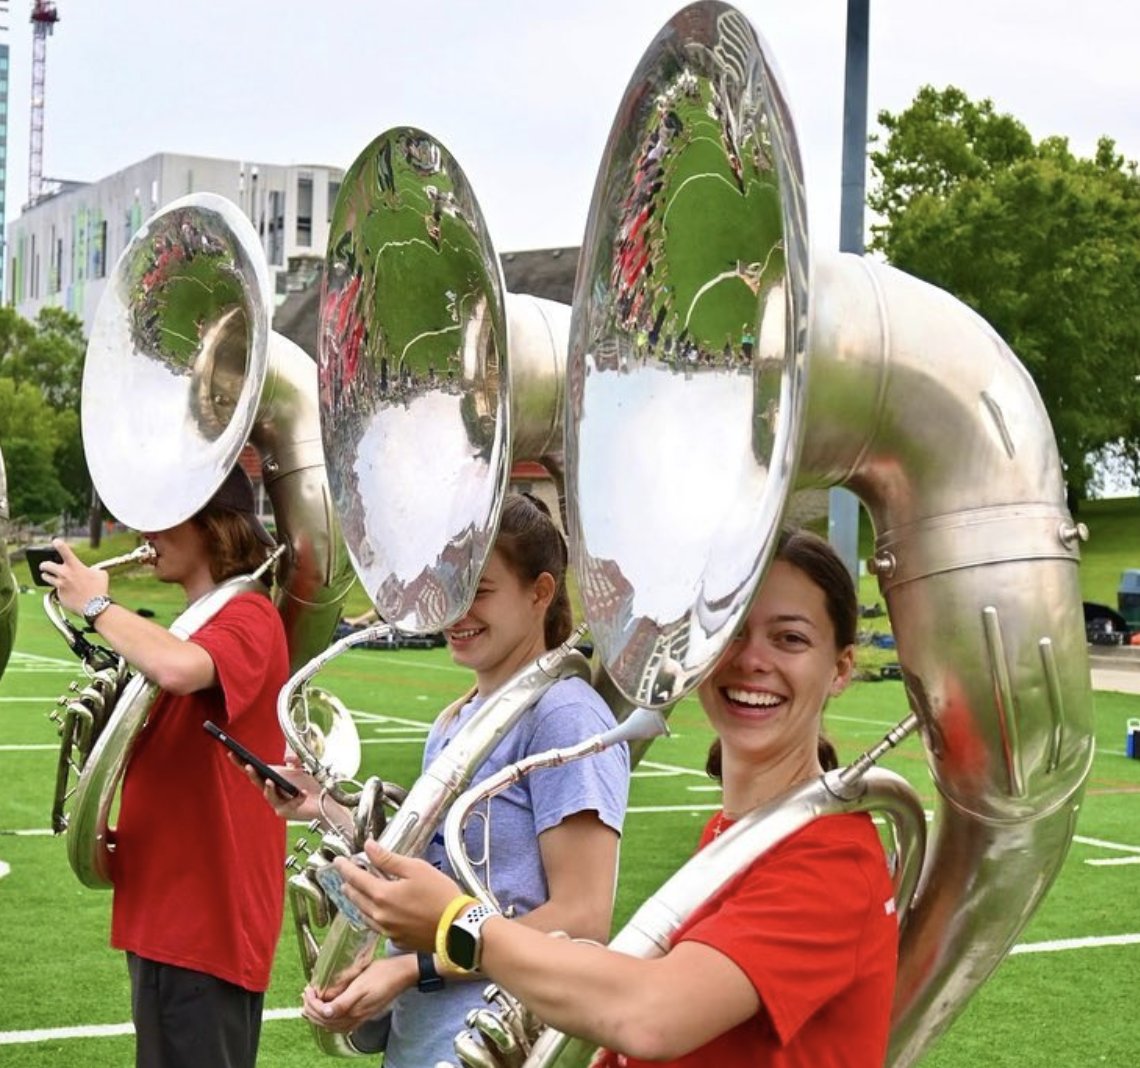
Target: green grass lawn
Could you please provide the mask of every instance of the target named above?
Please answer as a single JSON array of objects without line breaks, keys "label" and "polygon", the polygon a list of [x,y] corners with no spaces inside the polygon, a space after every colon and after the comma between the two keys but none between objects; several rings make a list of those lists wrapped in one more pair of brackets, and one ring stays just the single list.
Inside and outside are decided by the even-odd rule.
[{"label": "green grass lawn", "polygon": [[[55,764],[55,731],[44,715],[75,674],[69,654],[44,620],[37,593],[22,595],[17,650],[0,685],[0,859],[7,868],[0,892],[0,1066],[130,1065],[132,1040],[125,1035],[70,1037],[56,1029],[124,1024],[129,1018],[129,986],[121,955],[107,948],[110,896],[82,888],[67,868],[64,844],[46,834]],[[1135,1063],[1131,1031],[1140,945],[1124,944],[1018,953],[1007,960],[922,1063],[925,1068],[1123,1066]],[[1057,940],[1137,935],[1140,924],[1140,836],[1135,815],[1140,793],[1140,762],[1124,758],[1124,721],[1140,712],[1140,698],[1099,692],[1096,696],[1098,750],[1075,842],[1059,880],[1018,941],[1032,950]],[[617,915],[619,924],[686,859],[719,793],[701,771],[711,732],[691,698],[674,710],[671,737],[657,742],[634,778],[623,849]],[[334,663],[321,678],[354,710],[364,744],[365,773],[410,783],[416,772],[427,724],[466,683],[468,673],[452,665],[445,650],[397,652],[353,651]],[[1082,566],[1084,596],[1114,605],[1120,570],[1140,565],[1139,502],[1090,502],[1080,516],[1092,530]],[[304,1023],[292,1016],[303,982],[288,916],[267,1001],[261,1064],[267,1068],[311,1068],[320,1058]],[[828,709],[828,730],[847,759],[867,747],[908,711],[900,682],[857,683]],[[115,579],[116,594],[129,606],[149,608],[166,625],[180,610],[177,592],[144,576]],[[927,804],[934,798],[918,741],[910,741],[884,763],[910,778]],[[110,555],[131,547],[127,540],[111,539],[97,555]],[[874,600],[874,586],[862,587],[864,604]],[[349,611],[364,607],[363,596],[355,592]],[[21,1031],[51,1032],[31,1042]]]}]

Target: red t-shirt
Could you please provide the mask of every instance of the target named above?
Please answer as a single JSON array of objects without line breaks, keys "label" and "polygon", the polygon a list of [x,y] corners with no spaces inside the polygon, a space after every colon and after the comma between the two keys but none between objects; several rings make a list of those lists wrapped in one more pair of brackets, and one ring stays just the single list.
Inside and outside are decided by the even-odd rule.
[{"label": "red t-shirt", "polygon": [[[752,982],[763,1004],[760,1013],[686,1056],[664,1063],[682,1068],[882,1068],[886,1052],[897,962],[898,931],[891,881],[878,835],[867,815],[839,815],[817,819],[754,862],[745,873],[694,913],[672,942],[695,941],[713,947],[735,962]],[[597,1063],[605,1068],[637,1068],[647,1062],[607,1052]],[[700,847],[710,842],[715,819],[706,827]]]},{"label": "red t-shirt", "polygon": [[253,991],[266,990],[283,913],[284,828],[282,822],[227,757],[227,750],[202,728],[207,718],[226,725],[249,750],[271,762],[280,760],[285,744],[276,716],[276,697],[290,674],[285,636],[279,615],[268,597],[252,593],[236,596],[189,639],[210,653],[219,680],[216,686],[184,696],[161,693],[137,741],[125,772],[113,863],[112,945],[152,960],[204,972]]}]

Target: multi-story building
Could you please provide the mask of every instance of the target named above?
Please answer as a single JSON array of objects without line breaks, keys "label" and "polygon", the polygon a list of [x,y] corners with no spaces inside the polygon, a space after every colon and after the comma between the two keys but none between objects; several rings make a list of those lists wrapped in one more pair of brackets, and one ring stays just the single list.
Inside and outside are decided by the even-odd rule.
[{"label": "multi-story building", "polygon": [[88,332],[107,278],[134,233],[150,215],[177,198],[194,192],[211,192],[226,196],[242,208],[259,234],[279,301],[302,264],[323,261],[331,212],[343,177],[343,169],[326,166],[275,165],[160,153],[93,183],[63,183],[57,191],[36,201],[8,226],[5,299],[22,315],[32,319],[44,305],[59,305],[79,316]]}]

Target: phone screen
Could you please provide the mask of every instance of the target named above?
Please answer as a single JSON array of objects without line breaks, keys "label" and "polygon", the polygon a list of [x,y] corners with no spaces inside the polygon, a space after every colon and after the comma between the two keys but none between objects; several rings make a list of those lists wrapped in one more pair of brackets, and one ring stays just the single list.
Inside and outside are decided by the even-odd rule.
[{"label": "phone screen", "polygon": [[228,733],[208,719],[203,725],[208,732],[238,756],[244,763],[252,766],[265,779],[270,780],[279,791],[289,797],[296,797],[300,794],[299,788],[233,738]]}]

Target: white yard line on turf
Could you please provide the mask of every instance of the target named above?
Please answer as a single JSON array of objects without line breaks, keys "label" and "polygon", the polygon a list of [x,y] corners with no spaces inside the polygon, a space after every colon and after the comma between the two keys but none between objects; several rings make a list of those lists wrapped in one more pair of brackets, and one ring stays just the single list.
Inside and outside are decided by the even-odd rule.
[{"label": "white yard line on turf", "polygon": [[[114,1024],[0,1032],[0,1045],[10,1045],[76,1039],[125,1036],[134,1032],[131,1023]],[[1140,933],[1056,940],[1018,945],[1011,950],[1011,955],[1058,952],[1099,948],[1140,945]],[[266,1009],[263,1017],[264,1021],[291,1020],[301,1017],[297,1008]]]},{"label": "white yard line on turf", "polygon": [[[0,1045],[11,1044],[22,1044],[46,1041],[82,1038],[116,1037],[133,1034],[134,1030],[132,1023],[93,1025],[18,1031],[0,1032]],[[288,1020],[300,1018],[300,1012],[298,1008],[267,1009],[263,1014],[263,1021]]]}]

